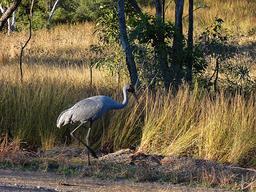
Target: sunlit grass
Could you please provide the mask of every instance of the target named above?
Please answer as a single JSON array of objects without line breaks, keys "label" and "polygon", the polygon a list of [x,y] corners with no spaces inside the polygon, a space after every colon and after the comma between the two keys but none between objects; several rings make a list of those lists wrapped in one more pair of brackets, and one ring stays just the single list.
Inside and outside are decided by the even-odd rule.
[{"label": "sunlit grass", "polygon": [[[256,17],[255,12],[256,6],[256,2],[252,0],[210,0],[206,0],[204,1],[194,1],[194,9],[204,4],[207,7],[198,9],[194,13],[194,24],[196,33],[202,32],[207,26],[211,25],[216,17],[220,17],[225,21],[224,26],[234,33],[246,35],[249,31],[255,30],[256,26]],[[166,5],[168,5],[166,11],[166,19],[170,21],[174,21],[175,7],[174,1],[167,1]],[[184,10],[184,16],[188,15],[188,1],[185,1]],[[151,7],[148,7],[144,9],[151,14],[155,14],[155,8]],[[186,31],[187,27],[188,17],[184,18],[184,28]]]},{"label": "sunlit grass", "polygon": [[[121,88],[115,78],[103,70],[93,69],[93,86],[90,85],[88,65],[91,53],[87,50],[91,44],[97,44],[97,39],[92,34],[94,30],[92,22],[86,24],[59,26],[50,30],[36,31],[29,45],[25,50],[24,65],[24,80],[21,84],[18,63],[20,44],[26,40],[26,33],[15,33],[10,37],[0,34],[1,40],[4,46],[0,46],[0,132],[4,133],[9,129],[17,141],[26,142],[31,146],[47,149],[57,145],[62,145],[67,141],[70,125],[58,130],[56,126],[56,120],[60,112],[82,99],[90,96],[102,94],[111,96],[122,102],[122,95]],[[256,120],[255,115],[256,109],[254,96],[246,98],[238,94],[233,96],[222,93],[211,95],[198,89],[190,90],[185,86],[175,95],[165,93],[160,90],[152,91],[142,89],[139,93],[139,101],[137,105],[132,98],[129,104],[124,110],[111,112],[94,123],[90,141],[94,148],[102,147],[111,151],[134,146],[146,152],[167,155],[182,155],[233,163],[239,163],[246,158],[250,161],[252,166],[256,166],[255,152],[256,148]],[[218,1],[222,6],[213,1],[207,1],[211,8],[198,10],[195,14],[196,29],[201,30],[212,22],[215,16],[223,17],[228,27],[238,33],[247,32],[254,27],[255,14],[252,10],[255,4],[249,0],[245,10],[245,1]],[[244,54],[229,58],[226,62],[248,65],[255,69],[255,60],[252,56]],[[253,50],[253,43],[247,46],[248,42],[254,42],[256,37],[243,38],[239,38],[239,45],[246,45],[244,49]],[[167,18],[174,18],[171,6],[167,11]],[[128,82],[127,77],[122,77],[120,86]],[[85,137],[86,128],[82,128],[79,132],[81,136]],[[227,15],[223,9],[230,7],[231,15]]]},{"label": "sunlit grass", "polygon": [[256,121],[255,112],[256,108],[255,103],[255,99],[251,98],[247,100],[242,95],[231,96],[227,96],[220,94],[213,96],[195,91],[190,93],[186,88],[179,91],[178,95],[174,97],[170,95],[165,96],[159,95],[152,101],[147,104],[146,120],[142,131],[141,150],[166,155],[191,155],[196,157],[227,162],[233,162],[238,163],[240,159],[251,151],[255,150],[256,142]]},{"label": "sunlit grass", "polygon": [[[109,113],[103,118],[98,120],[94,125],[90,141],[94,147],[104,147],[113,150],[135,146],[146,152],[167,155],[189,155],[194,157],[214,160],[225,162],[239,163],[243,158],[255,150],[256,142],[256,109],[254,97],[246,98],[240,95],[230,96],[222,94],[211,95],[194,88],[192,92],[184,86],[175,96],[158,91],[154,93],[148,90],[140,91],[138,105],[132,98],[127,108]],[[55,123],[60,112],[83,98],[98,94],[103,94],[111,96],[120,101],[122,100],[121,87],[117,87],[117,83],[111,77],[107,77],[105,72],[99,71],[95,72],[94,86],[90,87],[87,75],[88,69],[80,67],[72,67],[66,68],[43,66],[33,66],[25,68],[25,78],[22,84],[14,75],[19,70],[14,66],[3,66],[1,70],[0,89],[1,89],[0,108],[1,117],[0,124],[2,131],[10,129],[14,137],[31,145],[42,146],[43,149],[49,149],[56,145],[62,145],[65,141],[65,132],[70,126],[58,129]],[[86,129],[82,128],[79,133],[84,138]],[[252,159],[256,157],[247,157]]]},{"label": "sunlit grass", "polygon": [[[61,136],[59,130],[55,128],[56,119],[61,111],[68,107],[76,101],[85,97],[91,96],[108,89],[108,87],[113,87],[115,83],[111,83],[111,79],[98,72],[94,72],[95,77],[93,87],[89,85],[89,78],[88,70],[82,67],[70,68],[69,69],[46,66],[33,66],[24,68],[25,73],[23,83],[20,84],[18,67],[13,66],[3,66],[1,69],[0,83],[1,91],[0,103],[1,119],[1,131],[11,129],[15,137],[19,137],[23,141],[27,141],[31,144],[43,145],[43,148],[48,148],[53,146],[57,143]],[[99,85],[104,83],[104,88],[95,87],[95,83]]]}]

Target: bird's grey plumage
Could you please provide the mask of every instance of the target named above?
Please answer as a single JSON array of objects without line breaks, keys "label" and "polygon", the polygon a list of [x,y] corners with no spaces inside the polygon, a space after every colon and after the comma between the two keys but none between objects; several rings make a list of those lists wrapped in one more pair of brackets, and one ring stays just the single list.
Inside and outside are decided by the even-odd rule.
[{"label": "bird's grey plumage", "polygon": [[[80,122],[80,125],[71,132],[72,136],[80,141],[82,141],[81,140],[73,135],[74,131],[75,131],[83,124],[89,121],[91,123],[96,120],[110,110],[115,109],[121,109],[125,107],[128,103],[127,91],[134,93],[134,89],[130,86],[127,85],[123,87],[123,94],[124,98],[122,103],[119,103],[107,96],[99,95],[100,96],[95,96],[84,99],[78,102],[70,108],[63,111],[59,116],[57,120],[57,127],[61,127],[67,124],[72,123]],[[95,153],[88,145],[88,141],[89,140],[87,139],[87,144],[84,144],[92,154],[93,156],[97,157]],[[87,138],[90,136],[89,135],[91,126],[88,131]],[[89,159],[89,153],[88,155],[88,161]]]},{"label": "bird's grey plumage", "polygon": [[87,98],[80,101],[70,108],[62,112],[59,116],[57,120],[57,127],[61,128],[60,127],[70,123],[81,122],[94,121],[103,115],[103,114],[112,109],[120,109],[126,106],[128,102],[127,92],[128,86],[125,86],[123,89],[124,99],[121,105],[120,103],[119,103],[115,101],[111,98],[107,96],[100,95]]}]

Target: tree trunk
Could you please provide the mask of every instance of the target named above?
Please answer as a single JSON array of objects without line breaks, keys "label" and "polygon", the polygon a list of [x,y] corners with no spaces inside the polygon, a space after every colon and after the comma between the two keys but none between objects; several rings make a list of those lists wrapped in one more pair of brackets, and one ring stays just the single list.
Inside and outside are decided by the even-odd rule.
[{"label": "tree trunk", "polygon": [[7,9],[1,17],[0,20],[0,30],[1,32],[3,28],[8,19],[12,14],[18,7],[22,0],[14,0],[14,1],[11,6]]},{"label": "tree trunk", "polygon": [[15,10],[12,14],[11,28],[11,30],[12,32],[16,30],[16,12]]},{"label": "tree trunk", "polygon": [[118,16],[120,32],[120,37],[122,46],[126,56],[126,64],[129,72],[131,83],[134,87],[138,81],[139,81],[136,67],[135,60],[134,62],[134,57],[132,53],[132,49],[129,43],[127,34],[125,18],[125,7],[124,0],[118,0]]},{"label": "tree trunk", "polygon": [[36,0],[31,0],[31,2],[30,11],[28,16],[29,24],[29,36],[27,40],[21,48],[20,53],[19,61],[20,71],[20,80],[22,84],[23,81],[23,70],[22,66],[23,62],[23,54],[24,50],[31,39],[32,37],[32,21],[33,13],[34,1]]},{"label": "tree trunk", "polygon": [[191,86],[192,84],[192,75],[193,59],[193,0],[189,0],[189,18],[188,35],[188,56],[187,71],[186,80]]},{"label": "tree trunk", "polygon": [[165,0],[162,0],[162,19],[164,23],[165,21]]},{"label": "tree trunk", "polygon": [[50,25],[50,21],[56,9],[59,2],[59,0],[56,0],[52,8],[48,18],[47,25],[49,26]]},{"label": "tree trunk", "polygon": [[[167,56],[167,52],[164,40],[164,34],[161,32],[163,31],[158,31],[156,35],[156,38],[154,44],[155,54],[156,60],[160,70],[162,78],[163,78],[164,86],[167,91],[169,90],[169,88],[171,81],[171,77],[170,70],[168,64]],[[156,16],[157,22],[163,22],[163,6],[161,0],[155,0]]]},{"label": "tree trunk", "polygon": [[7,21],[7,34],[10,35],[11,31],[11,18],[8,18]]},{"label": "tree trunk", "polygon": [[156,15],[157,18],[161,18],[162,19],[163,12],[161,0],[155,0]]},{"label": "tree trunk", "polygon": [[183,53],[183,44],[182,40],[183,36],[182,23],[183,10],[184,6],[184,0],[176,0],[175,15],[175,32],[173,44],[173,61],[171,69],[172,73],[173,83],[174,89],[177,90],[182,81],[182,73]]},{"label": "tree trunk", "polygon": [[175,26],[179,33],[182,34],[183,34],[182,21],[183,14],[184,4],[184,0],[176,0],[175,13]]},{"label": "tree trunk", "polygon": [[138,14],[142,14],[142,13],[141,9],[136,1],[137,0],[128,0],[128,1],[130,4]]},{"label": "tree trunk", "polygon": [[216,92],[218,88],[218,81],[219,75],[220,63],[219,59],[220,60],[218,56],[216,59],[216,67],[215,71],[216,69],[216,74],[213,85],[214,87],[214,91]]}]

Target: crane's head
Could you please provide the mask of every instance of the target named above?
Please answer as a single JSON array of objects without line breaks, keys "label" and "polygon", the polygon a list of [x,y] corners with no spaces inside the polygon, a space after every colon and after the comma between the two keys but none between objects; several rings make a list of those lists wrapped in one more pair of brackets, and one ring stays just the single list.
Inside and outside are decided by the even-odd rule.
[{"label": "crane's head", "polygon": [[136,93],[135,94],[135,89],[132,85],[128,85],[127,88],[127,92],[132,93],[137,103],[138,103],[138,99]]},{"label": "crane's head", "polygon": [[134,94],[135,92],[135,90],[133,86],[132,85],[128,85],[127,87],[127,91]]}]

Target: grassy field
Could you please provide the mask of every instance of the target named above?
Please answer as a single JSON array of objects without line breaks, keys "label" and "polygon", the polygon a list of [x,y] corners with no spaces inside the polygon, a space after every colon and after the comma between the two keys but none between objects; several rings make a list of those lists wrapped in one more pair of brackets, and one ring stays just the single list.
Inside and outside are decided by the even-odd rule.
[{"label": "grassy field", "polygon": [[[256,28],[256,15],[255,11],[256,7],[256,2],[253,0],[207,0],[201,1],[203,0],[194,1],[194,9],[197,9],[195,12],[194,13],[195,20],[194,22],[196,33],[200,33],[207,26],[211,25],[216,17],[221,17],[224,21],[224,27],[228,28],[232,33],[243,35],[247,35],[249,33],[255,32]],[[174,1],[167,1],[166,8],[167,6],[166,13],[166,19],[170,21],[174,21],[174,15],[175,11],[174,7],[175,7]],[[186,31],[188,22],[188,1],[185,1],[184,8],[184,14],[185,18],[184,27]],[[148,7],[144,9],[149,13],[154,14],[156,9]],[[198,9],[197,8],[197,7],[202,7]]]},{"label": "grassy field", "polygon": [[[81,99],[97,94],[109,95],[121,101],[122,99],[121,88],[116,81],[116,77],[103,70],[93,70],[93,85],[90,86],[88,65],[92,56],[88,50],[90,45],[97,43],[97,38],[92,35],[93,29],[93,23],[65,26],[59,26],[50,30],[36,31],[30,43],[25,52],[24,65],[24,82],[20,83],[19,78],[18,57],[20,44],[26,40],[26,32],[16,33],[8,37],[0,33],[3,44],[0,49],[0,130],[10,130],[14,137],[21,141],[25,145],[29,145],[46,149],[68,142],[68,127],[57,129],[55,124],[59,113]],[[154,93],[147,90],[141,90],[139,94],[139,105],[132,100],[126,109],[108,114],[94,125],[90,140],[95,148],[103,148],[110,151],[133,146],[146,152],[167,155],[182,155],[214,160],[230,163],[236,163],[246,166],[256,167],[255,155],[256,151],[256,112],[255,99],[253,95],[246,98],[238,94],[231,96],[220,93],[214,96],[197,89],[190,91],[185,85],[175,97],[170,94],[161,93],[161,89]],[[211,23],[215,16],[223,17],[228,27],[236,34],[246,33],[236,42],[246,53],[230,59],[230,63],[244,62],[255,67],[255,54],[253,58],[255,36],[248,34],[255,29],[255,2],[249,1],[213,1],[206,1],[210,8],[197,10],[196,15],[196,23],[197,29],[201,29]],[[173,14],[170,7],[166,12],[169,19]],[[127,78],[123,77],[120,84],[127,82]],[[82,129],[80,134],[85,136],[86,129]],[[227,12],[222,10],[230,8]],[[151,12],[150,8],[146,8]]]},{"label": "grassy field", "polygon": [[[175,97],[158,92],[154,94],[147,91],[141,92],[138,106],[132,99],[127,109],[110,113],[103,119],[95,124],[90,141],[96,146],[116,150],[122,148],[137,146],[141,150],[152,153],[168,155],[190,155],[195,157],[233,163],[244,163],[248,165],[255,165],[255,158],[256,134],[255,100],[253,96],[246,101],[240,94],[233,97],[225,97],[223,93],[213,97],[198,90],[191,92],[185,86]],[[2,130],[10,129],[15,138],[34,146],[42,146],[44,150],[65,142],[65,134],[67,127],[60,130],[55,127],[56,120],[60,112],[80,99],[97,94],[105,94],[121,100],[121,88],[114,86],[113,80],[97,72],[97,79],[91,88],[85,74],[89,71],[84,68],[71,68],[67,69],[47,66],[31,66],[25,68],[26,78],[22,84],[14,77],[18,70],[13,66],[3,66],[1,70],[1,96],[0,100],[1,126]],[[81,131],[81,135],[85,135],[85,129]]]}]

